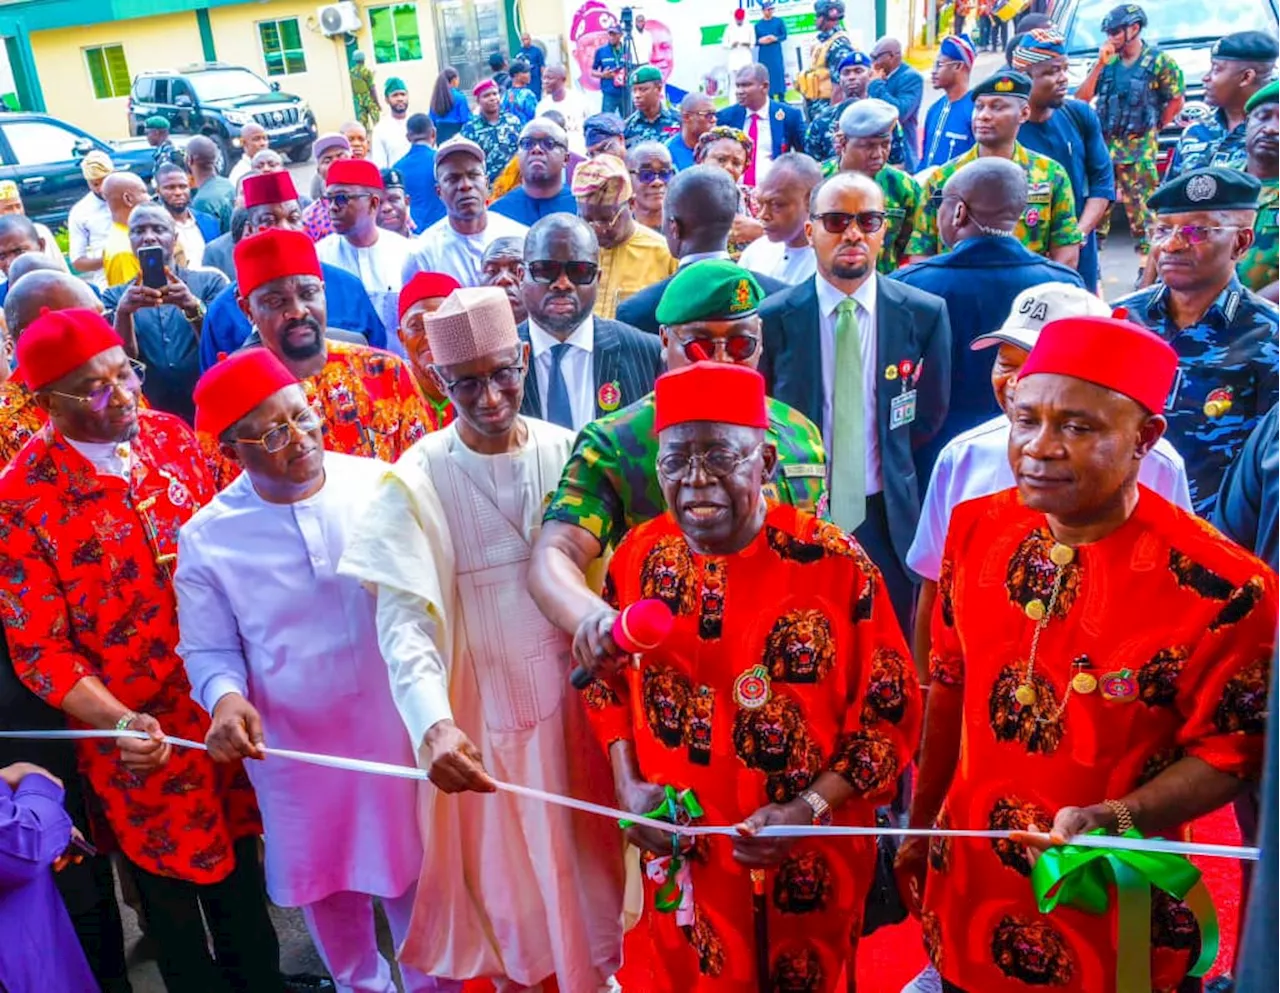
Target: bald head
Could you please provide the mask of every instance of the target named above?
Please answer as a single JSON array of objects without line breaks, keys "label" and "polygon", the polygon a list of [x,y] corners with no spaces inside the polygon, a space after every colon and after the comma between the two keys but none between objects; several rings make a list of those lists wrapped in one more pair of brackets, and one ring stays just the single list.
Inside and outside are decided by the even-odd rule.
[{"label": "bald head", "polygon": [[811,213],[815,215],[836,210],[831,204],[849,194],[856,193],[878,205],[873,209],[884,210],[883,192],[875,180],[861,173],[853,172],[837,172],[816,187],[811,195]]},{"label": "bald head", "polygon": [[[944,206],[939,212],[940,235],[949,246],[967,238],[985,234],[1012,233],[1027,204],[1028,188],[1025,170],[1010,160],[994,157],[984,157],[967,164],[950,177],[943,187]],[[962,207],[959,223],[951,201],[957,201]]]},{"label": "bald head", "polygon": [[28,273],[39,270],[44,270],[60,272],[64,271],[49,257],[40,251],[28,251],[14,259],[9,268],[8,277],[10,282],[14,283]]},{"label": "bald head", "polygon": [[116,171],[107,177],[103,185],[103,196],[116,223],[125,224],[133,207],[149,199],[145,184],[139,176],[127,171]]},{"label": "bald head", "polygon": [[664,207],[664,230],[671,253],[678,258],[696,252],[725,250],[738,206],[739,192],[733,178],[720,167],[705,164],[691,167],[680,172],[671,180]]},{"label": "bald head", "polygon": [[570,251],[564,258],[579,261],[598,262],[599,256],[598,240],[592,227],[576,215],[560,212],[544,217],[532,226],[525,238],[523,248],[523,258],[527,260],[539,260],[558,257],[550,252],[551,246],[570,246]]},{"label": "bald head", "polygon": [[56,311],[77,308],[85,308],[101,313],[103,309],[101,301],[88,283],[63,271],[35,270],[12,282],[4,304],[4,312],[12,339],[16,341],[22,331],[46,309]]},{"label": "bald head", "polygon": [[196,135],[191,138],[185,148],[185,157],[190,165],[211,168],[215,165],[218,154],[218,148],[211,139],[203,135]]},{"label": "bald head", "polygon": [[902,51],[901,43],[895,38],[891,37],[887,37],[879,40],[872,49],[871,56],[873,60],[877,59],[883,56],[891,55],[901,59]]}]

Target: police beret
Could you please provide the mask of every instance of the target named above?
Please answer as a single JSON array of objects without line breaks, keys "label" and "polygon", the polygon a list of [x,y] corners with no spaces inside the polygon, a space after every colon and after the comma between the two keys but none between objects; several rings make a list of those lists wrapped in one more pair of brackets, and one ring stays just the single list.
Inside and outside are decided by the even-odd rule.
[{"label": "police beret", "polygon": [[662,76],[660,70],[656,67],[649,65],[645,65],[637,69],[632,76],[632,84],[639,84],[653,82],[662,82]]},{"label": "police beret", "polygon": [[1256,208],[1261,185],[1258,179],[1241,171],[1226,168],[1212,167],[1187,172],[1159,187],[1147,201],[1147,206],[1158,214],[1171,214],[1183,212]]},{"label": "police beret", "polygon": [[867,54],[857,50],[853,50],[843,58],[837,67],[837,73],[846,68],[859,66],[870,67],[872,64],[872,60]]},{"label": "police beret", "polygon": [[854,102],[847,107],[839,119],[839,130],[848,138],[868,137],[883,134],[891,131],[899,116],[898,108],[886,101],[874,98],[865,98]]},{"label": "police beret", "polygon": [[1244,31],[1223,36],[1214,44],[1210,57],[1225,60],[1252,61],[1263,62],[1276,60],[1278,55],[1276,39],[1262,31]]},{"label": "police beret", "polygon": [[170,121],[162,115],[154,115],[146,118],[144,122],[144,128],[148,130],[169,130],[171,126]]},{"label": "police beret", "polygon": [[1021,72],[1010,69],[1001,69],[972,88],[970,95],[975,99],[987,95],[1009,96],[1027,100],[1032,86],[1031,78]]},{"label": "police beret", "polygon": [[611,137],[622,137],[625,132],[625,124],[617,114],[611,113],[600,113],[588,117],[584,122],[584,131],[585,145],[589,148]]},{"label": "police beret", "polygon": [[1280,82],[1272,81],[1250,97],[1245,106],[1246,114],[1251,114],[1254,109],[1264,104],[1280,102]]},{"label": "police beret", "polygon": [[751,272],[726,259],[709,259],[683,266],[667,285],[655,313],[658,323],[668,326],[710,320],[734,320],[752,315],[766,294]]},{"label": "police beret", "polygon": [[388,189],[397,188],[403,189],[405,184],[402,173],[394,168],[389,168],[379,171],[383,181],[384,187]]}]

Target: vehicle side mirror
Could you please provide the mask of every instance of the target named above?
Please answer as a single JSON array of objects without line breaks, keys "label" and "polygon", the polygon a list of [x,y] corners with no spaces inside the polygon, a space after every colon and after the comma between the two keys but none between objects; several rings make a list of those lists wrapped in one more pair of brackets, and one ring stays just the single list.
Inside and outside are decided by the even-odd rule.
[{"label": "vehicle side mirror", "polygon": [[181,108],[190,108],[193,104],[193,100],[188,94],[181,94],[175,97],[174,102],[175,106]]},{"label": "vehicle side mirror", "polygon": [[94,150],[95,146],[92,140],[86,137],[80,137],[75,140],[73,144],[73,150],[75,155],[83,156]]},{"label": "vehicle side mirror", "polygon": [[280,83],[277,81],[270,81],[270,89],[274,92],[280,92]]}]

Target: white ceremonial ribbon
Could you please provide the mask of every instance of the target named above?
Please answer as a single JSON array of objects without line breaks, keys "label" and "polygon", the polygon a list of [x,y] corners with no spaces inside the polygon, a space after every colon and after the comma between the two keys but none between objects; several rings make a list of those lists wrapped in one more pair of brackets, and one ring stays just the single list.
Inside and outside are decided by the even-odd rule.
[{"label": "white ceremonial ribbon", "polygon": [[[494,779],[496,789],[542,802],[574,809],[613,820],[624,820],[671,834],[686,836],[741,836],[738,826],[681,825],[606,806]],[[853,836],[940,837],[994,839],[1009,839],[1014,832],[1006,830],[982,830],[845,826],[771,825],[758,830],[756,837],[849,837]],[[1152,839],[1134,839],[1112,836],[1078,835],[1068,839],[1068,844],[1082,847],[1167,853],[1188,856],[1218,857],[1257,862],[1261,854],[1257,847],[1217,845]],[[429,781],[426,771],[413,767],[292,750],[263,747],[266,756],[293,760],[326,767],[383,776]],[[58,730],[0,731],[0,739],[55,739],[68,740],[130,737],[141,740],[153,740],[142,731]],[[162,740],[175,746],[207,750],[203,743],[167,735]],[[1035,836],[1048,840],[1048,834],[1040,833]]]}]

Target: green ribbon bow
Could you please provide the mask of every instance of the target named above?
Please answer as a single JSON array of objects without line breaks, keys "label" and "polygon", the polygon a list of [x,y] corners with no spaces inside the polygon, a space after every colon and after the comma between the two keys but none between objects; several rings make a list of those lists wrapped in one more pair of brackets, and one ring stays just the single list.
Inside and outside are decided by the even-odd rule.
[{"label": "green ribbon bow", "polygon": [[[664,799],[653,809],[642,814],[647,818],[685,824],[704,815],[704,810],[691,789],[679,791],[669,784],[664,787]],[[673,912],[679,908],[681,897],[676,876],[685,861],[679,850],[679,835],[672,834],[673,852],[668,866],[666,882],[655,892],[654,899],[655,910],[665,913]],[[619,826],[624,829],[633,826],[634,822],[626,819],[619,819]]]},{"label": "green ribbon bow", "polygon": [[[1195,978],[1205,974],[1218,956],[1219,932],[1216,911],[1198,869],[1182,856],[1169,853],[1098,848],[1068,845],[1053,847],[1042,853],[1032,871],[1032,884],[1040,911],[1047,914],[1061,904],[1095,914],[1104,913],[1108,909],[1110,884],[1115,883],[1118,915],[1116,993],[1147,993],[1151,990],[1150,967],[1150,936],[1151,890],[1153,886],[1184,902],[1196,917],[1201,936],[1200,956],[1188,973]],[[1131,828],[1122,837],[1140,839],[1144,836]],[[1098,828],[1088,834],[1101,835],[1106,833]]]}]

